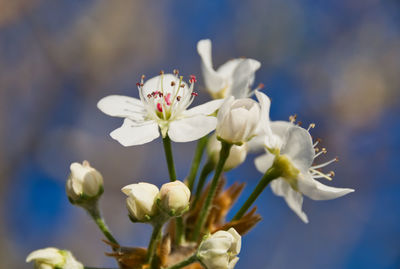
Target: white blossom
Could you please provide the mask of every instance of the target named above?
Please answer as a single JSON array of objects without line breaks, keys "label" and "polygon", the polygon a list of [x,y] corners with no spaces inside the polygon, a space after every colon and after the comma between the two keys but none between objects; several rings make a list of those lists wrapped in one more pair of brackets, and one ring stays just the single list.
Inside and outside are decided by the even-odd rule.
[{"label": "white blossom", "polygon": [[196,79],[193,75],[190,79],[190,86],[179,77],[177,71],[175,75],[171,74],[162,74],[152,78],[144,82],[142,76],[142,81],[137,84],[139,92],[140,99],[125,96],[115,95],[108,96],[100,100],[97,105],[100,110],[106,114],[112,116],[125,118],[123,125],[119,128],[110,133],[111,137],[119,142],[124,146],[129,146],[145,144],[159,137],[161,129],[162,138],[168,135],[174,142],[187,142],[196,140],[206,135],[215,129],[217,120],[213,114],[222,104],[222,100],[215,100],[187,110],[197,93],[192,90]]},{"label": "white blossom", "polygon": [[82,269],[85,267],[81,263],[76,260],[70,251],[64,250],[60,250],[56,248],[49,247],[49,248],[40,249],[32,252],[26,257],[26,262],[30,262],[34,261],[34,265],[36,269]]},{"label": "white blossom", "polygon": [[181,215],[188,209],[190,198],[191,193],[189,189],[185,184],[178,180],[163,184],[160,190],[160,194],[159,196],[162,208],[167,212],[175,216]]},{"label": "white blossom", "polygon": [[71,171],[66,184],[66,191],[69,198],[73,201],[77,201],[84,196],[88,198],[92,198],[98,196],[102,193],[103,189],[103,178],[101,174],[97,170],[90,166],[89,161],[83,161],[82,164],[75,162],[70,165],[70,171]]},{"label": "white blossom", "polygon": [[213,234],[209,237],[205,239],[200,243],[197,253],[197,257],[200,261],[203,264],[209,269],[233,269],[239,259],[237,256],[240,252],[241,246],[241,237],[234,228],[231,228],[227,231],[218,231]]},{"label": "white blossom", "polygon": [[216,129],[217,138],[233,144],[241,145],[243,142],[247,142],[257,134],[259,128],[259,122],[264,118],[263,114],[265,110],[263,107],[269,107],[270,101],[266,95],[260,92],[256,91],[256,95],[260,103],[258,103],[252,99],[246,98],[235,99],[233,96],[228,97],[224,102],[220,109],[219,109],[217,117],[218,121]]},{"label": "white blossom", "polygon": [[217,70],[214,70],[212,62],[211,42],[208,38],[204,40],[200,40],[197,45],[197,50],[201,58],[202,71],[206,87],[210,94],[214,98],[224,98],[232,95],[237,98],[249,97],[252,93],[251,87],[255,78],[255,72],[260,68],[261,64],[257,60],[241,58],[233,59],[220,66]]},{"label": "white blossom", "polygon": [[321,164],[313,164],[315,159],[327,151],[323,149],[316,153],[317,142],[313,144],[309,131],[290,122],[279,121],[270,123],[274,144],[270,144],[267,153],[255,159],[255,165],[260,172],[265,173],[274,163],[279,157],[281,162],[285,162],[285,166],[287,169],[282,176],[270,182],[272,191],[277,195],[283,197],[290,208],[306,223],[308,222],[307,215],[302,211],[303,195],[315,200],[328,200],[340,197],[354,191],[353,189],[345,188],[336,188],[325,185],[315,179],[324,178],[330,180],[334,172],[324,173],[318,170],[336,161],[336,158]]},{"label": "white blossom", "polygon": [[128,185],[122,188],[122,192],[128,196],[126,200],[127,207],[131,217],[134,221],[145,222],[149,221],[151,217],[155,214],[157,209],[156,202],[156,198],[158,197],[159,191],[158,187],[152,184],[142,182]]},{"label": "white blossom", "polygon": [[[238,166],[244,162],[246,158],[247,154],[247,143],[243,143],[242,145],[238,146],[239,145],[234,145],[231,147],[229,155],[226,161],[224,166],[224,170],[227,171],[232,169]],[[218,164],[220,151],[222,147],[221,141],[217,140],[215,133],[214,135],[212,135],[208,141],[207,147],[207,151],[210,159],[216,166],[217,162]]]}]

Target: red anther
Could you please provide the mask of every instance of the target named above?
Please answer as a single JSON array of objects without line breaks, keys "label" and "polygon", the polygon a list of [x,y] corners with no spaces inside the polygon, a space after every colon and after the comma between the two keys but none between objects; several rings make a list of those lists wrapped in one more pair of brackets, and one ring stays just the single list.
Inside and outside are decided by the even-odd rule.
[{"label": "red anther", "polygon": [[159,92],[158,95],[160,98],[164,95],[163,94],[162,92]]},{"label": "red anther", "polygon": [[266,86],[262,83],[261,83],[258,85],[258,89],[262,89]]},{"label": "red anther", "polygon": [[196,76],[194,75],[190,75],[190,80],[189,81],[190,83],[194,83],[197,82]]},{"label": "red anther", "polygon": [[141,78],[142,80],[145,79],[145,75],[142,75]]},{"label": "red anther", "polygon": [[171,95],[171,93],[168,93],[164,98],[165,101],[168,106],[172,105],[171,104],[171,99],[170,101]]},{"label": "red anther", "polygon": [[171,86],[175,86],[175,82],[173,80],[171,83]]},{"label": "red anther", "polygon": [[137,82],[139,83],[136,83],[136,86],[139,86],[137,87],[141,86],[141,83]]},{"label": "red anther", "polygon": [[143,86],[145,84],[141,83],[140,82],[140,86]]},{"label": "red anther", "polygon": [[198,93],[194,92],[192,92],[191,95],[194,96],[198,96]]},{"label": "red anther", "polygon": [[150,94],[148,94],[147,97],[150,98],[153,96]]},{"label": "red anther", "polygon": [[177,96],[176,98],[178,102],[179,101],[181,100],[181,96]]},{"label": "red anther", "polygon": [[183,84],[181,84],[180,87],[183,88],[186,86]]},{"label": "red anther", "polygon": [[160,113],[161,112],[163,111],[161,103],[157,103],[157,109]]},{"label": "red anther", "polygon": [[176,76],[177,75],[179,74],[179,71],[176,69],[174,69],[173,72]]}]

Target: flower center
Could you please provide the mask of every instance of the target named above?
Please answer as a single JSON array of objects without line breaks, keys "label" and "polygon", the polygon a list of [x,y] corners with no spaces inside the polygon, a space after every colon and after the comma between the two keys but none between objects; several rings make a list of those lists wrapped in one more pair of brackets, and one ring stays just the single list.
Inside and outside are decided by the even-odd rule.
[{"label": "flower center", "polygon": [[175,70],[173,74],[166,74],[162,71],[160,72],[160,76],[153,78],[144,83],[144,76],[142,76],[141,82],[137,84],[142,102],[145,104],[149,117],[155,120],[160,120],[167,121],[172,120],[179,116],[193,101],[194,97],[198,95],[196,92],[193,92],[194,83],[196,82],[196,77],[191,74],[189,81],[190,85],[188,86],[183,80],[183,76],[179,76],[179,71]]}]

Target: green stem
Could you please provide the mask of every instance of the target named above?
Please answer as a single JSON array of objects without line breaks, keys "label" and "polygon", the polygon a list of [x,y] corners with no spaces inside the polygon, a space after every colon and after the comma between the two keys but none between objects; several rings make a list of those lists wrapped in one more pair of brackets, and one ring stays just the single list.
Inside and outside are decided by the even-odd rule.
[{"label": "green stem", "polygon": [[232,221],[237,220],[239,220],[247,211],[258,197],[268,185],[271,181],[279,177],[282,173],[281,169],[277,168],[273,166],[269,169],[268,169],[259,182],[251,194],[246,201],[233,218]]},{"label": "green stem", "polygon": [[119,245],[119,244],[115,238],[114,238],[109,230],[108,226],[106,225],[104,220],[101,215],[98,205],[97,201],[93,203],[93,205],[86,207],[85,208],[89,214],[93,219],[106,238],[112,243]]},{"label": "green stem", "polygon": [[167,134],[165,138],[163,138],[163,143],[166,159],[169,173],[170,179],[171,182],[176,180],[177,179],[175,170],[173,157],[172,152],[171,141],[168,135]]},{"label": "green stem", "polygon": [[181,243],[185,241],[184,225],[182,217],[178,217],[175,219],[176,225],[176,231],[175,235],[176,245],[181,245]]},{"label": "green stem", "polygon": [[221,140],[222,147],[221,149],[218,163],[216,167],[215,173],[213,178],[204,204],[201,211],[200,210],[199,218],[196,224],[193,235],[193,241],[197,241],[200,235],[209,213],[212,201],[214,197],[218,184],[220,176],[223,170],[224,165],[229,155],[230,150],[233,145],[228,143]]},{"label": "green stem", "polygon": [[[148,263],[153,264],[155,253],[156,255],[156,247],[160,237],[162,228],[164,222],[159,222],[155,224],[153,230],[147,251],[147,255],[146,260],[147,258]],[[153,268],[152,266],[149,268]]]},{"label": "green stem", "polygon": [[199,180],[196,191],[194,199],[192,204],[192,208],[194,208],[196,205],[201,195],[202,190],[205,184],[207,178],[210,173],[214,170],[215,166],[213,161],[209,160],[208,160],[206,164],[204,166],[200,174]]},{"label": "green stem", "polygon": [[178,263],[167,268],[168,269],[179,269],[188,265],[197,261],[198,260],[196,256],[197,255],[194,255],[190,257],[185,260],[182,261]]},{"label": "green stem", "polygon": [[188,185],[188,187],[192,193],[196,176],[202,157],[205,148],[207,144],[208,139],[207,135],[198,140],[198,141],[193,160],[191,168],[187,179]]}]

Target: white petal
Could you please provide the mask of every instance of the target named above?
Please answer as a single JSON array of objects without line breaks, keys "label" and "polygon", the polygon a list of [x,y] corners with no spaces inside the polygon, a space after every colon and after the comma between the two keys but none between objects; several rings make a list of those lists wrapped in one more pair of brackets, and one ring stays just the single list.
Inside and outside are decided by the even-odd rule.
[{"label": "white petal", "polygon": [[225,83],[224,78],[220,75],[214,70],[212,65],[211,50],[211,41],[208,39],[204,40],[200,40],[197,45],[197,50],[201,58],[202,65],[201,65],[204,78],[205,84],[208,90],[212,92],[217,92],[221,90],[221,89],[225,87]]},{"label": "white petal", "polygon": [[227,269],[233,269],[239,260],[239,257],[235,257],[229,262],[228,267]]},{"label": "white petal", "polygon": [[233,76],[235,69],[246,59],[239,58],[235,58],[237,59],[232,59],[228,61],[223,64],[217,69],[217,73],[222,76],[226,78],[233,78]]},{"label": "white petal", "polygon": [[261,173],[265,173],[272,165],[274,161],[275,157],[275,155],[267,153],[258,157],[254,160],[257,170],[261,172]]},{"label": "white petal", "polygon": [[306,173],[311,166],[314,160],[315,152],[311,136],[308,131],[300,127],[296,126],[293,126],[288,129],[287,134],[284,140],[284,145],[282,146],[281,153],[289,156],[296,168],[300,170],[301,172]]},{"label": "white petal", "polygon": [[57,264],[61,263],[65,260],[64,259],[62,255],[57,248],[56,248],[51,247],[47,248],[36,250],[32,252],[27,256],[26,261],[26,262],[30,262],[34,260],[42,261],[48,263],[53,264]]},{"label": "white petal", "polygon": [[146,124],[139,125],[129,119],[125,119],[123,125],[119,128],[110,133],[111,137],[116,140],[124,146],[126,147],[128,146],[141,145],[150,142],[160,136],[159,135],[158,124],[153,121],[148,121],[144,123]]},{"label": "white petal", "polygon": [[216,117],[200,115],[196,115],[196,116],[184,118],[179,120],[172,121],[169,126],[168,134],[171,139],[176,142],[187,142],[196,140],[206,135],[215,129],[217,122]]},{"label": "white petal", "polygon": [[185,112],[185,115],[189,116],[190,115],[195,115],[200,114],[205,115],[209,115],[213,113],[220,108],[224,101],[224,99],[218,99],[216,100],[210,101],[201,105],[194,107],[190,109]]},{"label": "white petal", "polygon": [[307,216],[302,210],[303,197],[301,193],[296,191],[293,189],[291,187],[284,179],[280,178],[279,178],[275,180],[274,180],[270,183],[271,187],[271,191],[272,190],[274,194],[284,197],[285,200],[290,209],[296,213],[305,223],[308,223],[308,219]]},{"label": "white petal", "polygon": [[[263,93],[259,91],[255,91],[255,94],[260,104],[261,109],[260,122],[259,128],[261,129],[261,130],[267,137],[266,141],[273,141],[273,135],[270,124],[270,116],[269,118],[270,108],[271,102],[269,97]],[[269,143],[266,146],[273,148],[275,148],[276,145]]]},{"label": "white petal", "polygon": [[111,95],[101,99],[97,104],[97,107],[104,113],[111,116],[115,117],[119,117],[130,118],[133,120],[143,121],[145,114],[145,109],[141,100],[134,98],[126,96],[116,95]]},{"label": "white petal", "polygon": [[255,71],[259,69],[261,65],[258,61],[251,59],[246,59],[241,61],[235,69],[233,73],[233,80],[231,88],[231,94],[237,98],[242,98],[250,96],[250,88],[254,81],[255,75]]},{"label": "white petal", "polygon": [[301,174],[298,183],[298,187],[301,192],[308,197],[314,200],[328,200],[338,198],[354,191],[353,189],[345,188],[337,188],[328,186],[323,184],[312,178],[310,174],[305,175]]}]

